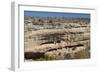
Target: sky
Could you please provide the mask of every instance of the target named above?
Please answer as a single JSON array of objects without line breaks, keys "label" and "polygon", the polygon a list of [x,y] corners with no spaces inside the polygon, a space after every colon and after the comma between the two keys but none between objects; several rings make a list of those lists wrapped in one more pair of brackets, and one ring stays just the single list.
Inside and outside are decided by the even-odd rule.
[{"label": "sky", "polygon": [[57,12],[50,12],[36,11],[24,11],[24,16],[34,16],[47,17],[47,16],[51,17],[49,16],[54,17],[52,16],[57,17],[61,17],[74,18],[90,18],[90,14],[84,13],[71,13]]}]

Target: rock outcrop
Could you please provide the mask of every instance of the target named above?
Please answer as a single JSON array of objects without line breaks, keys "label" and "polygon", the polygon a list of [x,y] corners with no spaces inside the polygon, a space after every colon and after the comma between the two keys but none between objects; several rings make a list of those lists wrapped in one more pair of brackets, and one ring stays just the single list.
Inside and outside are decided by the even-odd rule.
[{"label": "rock outcrop", "polygon": [[25,54],[25,59],[42,60],[55,60],[72,59],[79,59],[90,58],[90,20],[88,18],[78,19],[69,19],[63,18],[63,19],[59,17],[60,18],[56,19],[52,17],[48,19],[47,17],[25,17],[25,20],[24,25],[25,23],[24,30],[24,40]]}]

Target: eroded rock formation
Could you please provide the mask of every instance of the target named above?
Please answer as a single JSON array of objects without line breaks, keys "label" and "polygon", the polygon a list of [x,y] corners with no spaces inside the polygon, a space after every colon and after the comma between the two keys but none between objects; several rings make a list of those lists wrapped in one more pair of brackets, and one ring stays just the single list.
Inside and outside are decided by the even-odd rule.
[{"label": "eroded rock formation", "polygon": [[25,59],[42,60],[55,60],[72,59],[77,59],[90,58],[90,19],[86,18],[80,19],[81,18],[73,19],[75,18],[71,19],[61,18],[62,17],[56,18],[58,19],[51,17],[25,17],[24,20],[25,18],[24,25],[25,23],[24,30],[24,39],[25,55]]}]

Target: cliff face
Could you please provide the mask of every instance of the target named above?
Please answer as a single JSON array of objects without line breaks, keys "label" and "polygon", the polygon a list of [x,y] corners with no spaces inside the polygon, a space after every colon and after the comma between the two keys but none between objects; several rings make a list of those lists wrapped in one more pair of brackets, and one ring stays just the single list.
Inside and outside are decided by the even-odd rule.
[{"label": "cliff face", "polygon": [[24,19],[24,39],[25,55],[25,60],[31,59],[34,60],[55,60],[72,59],[83,59],[90,58],[90,19],[86,18],[70,18],[70,19],[62,17],[34,17],[26,16]]}]

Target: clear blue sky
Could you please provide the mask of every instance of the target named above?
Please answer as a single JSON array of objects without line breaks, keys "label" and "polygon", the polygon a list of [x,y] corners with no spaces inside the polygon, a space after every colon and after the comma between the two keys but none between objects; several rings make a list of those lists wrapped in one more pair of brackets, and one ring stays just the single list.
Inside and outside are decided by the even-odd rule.
[{"label": "clear blue sky", "polygon": [[65,17],[72,18],[70,17],[77,18],[90,18],[90,14],[80,13],[70,13],[56,12],[49,12],[35,11],[24,11],[24,16],[38,16],[45,17],[49,16],[50,18],[50,16],[54,17],[52,16],[57,17]]}]

